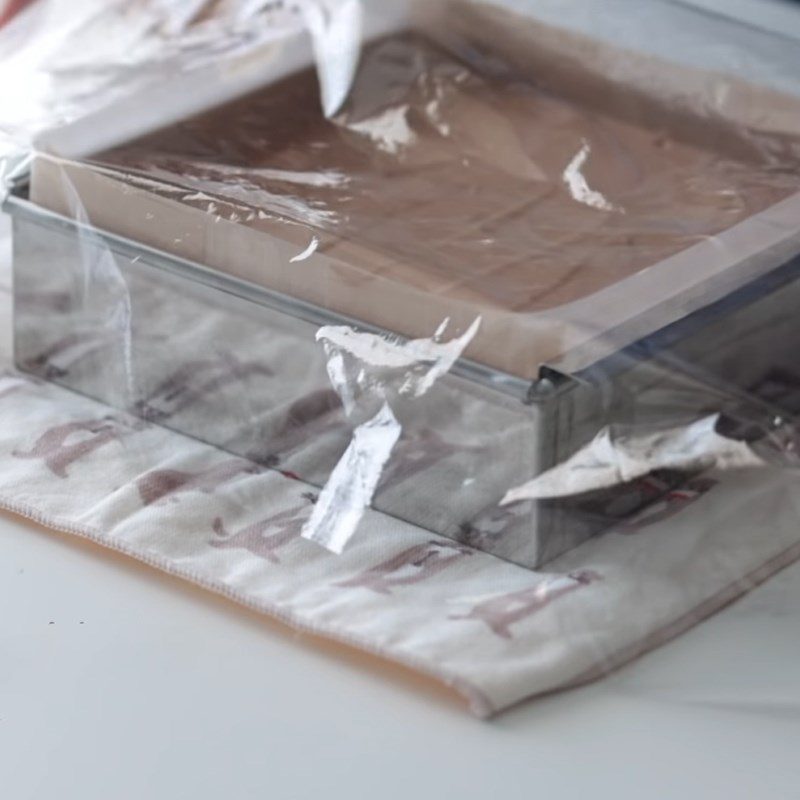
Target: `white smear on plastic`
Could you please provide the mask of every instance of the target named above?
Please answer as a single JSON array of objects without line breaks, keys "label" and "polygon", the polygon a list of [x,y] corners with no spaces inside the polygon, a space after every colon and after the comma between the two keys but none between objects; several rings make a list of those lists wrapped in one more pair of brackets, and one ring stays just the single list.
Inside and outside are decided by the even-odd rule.
[{"label": "white smear on plastic", "polygon": [[[348,378],[343,352],[328,350],[327,372],[332,385],[340,398],[346,415],[351,416],[355,410],[355,395],[352,383]],[[356,385],[365,382],[365,376],[362,370],[356,378]]]},{"label": "white smear on plastic", "polygon": [[565,462],[545,472],[528,482],[507,492],[500,504],[505,505],[522,500],[564,497],[615,486],[639,479],[658,469],[671,469],[692,472],[714,468],[722,470],[764,466],[765,462],[756,455],[746,443],[726,438],[718,434],[715,429],[719,415],[715,414],[688,425],[637,436],[614,436],[607,426],[588,444]]},{"label": "white smear on plastic", "polygon": [[[227,164],[207,160],[201,161],[189,159],[182,162],[188,166],[196,168],[198,172],[208,175],[213,175],[223,180],[234,182],[245,180],[250,181],[255,177],[263,178],[267,180],[307,186],[325,188],[330,187],[334,188],[346,186],[351,181],[350,177],[336,170],[302,171],[285,170],[262,167],[251,167],[246,170],[239,169]],[[198,191],[196,199],[212,199],[207,195]]]},{"label": "white smear on plastic", "polygon": [[[424,395],[443,374],[447,373],[478,332],[482,319],[478,316],[462,335],[447,342],[437,341],[444,332],[444,327],[440,326],[434,338],[417,339],[401,341],[366,332],[359,332],[348,326],[326,326],[319,329],[316,335],[317,340],[323,342],[332,357],[345,353],[368,367],[408,370],[400,393],[412,393],[416,398]],[[334,381],[334,388],[340,388]]]},{"label": "white smear on plastic", "polygon": [[302,530],[302,537],[318,544],[339,555],[355,532],[359,523],[370,504],[386,463],[401,433],[401,427],[387,403],[384,403],[379,412],[370,420],[356,428],[349,446],[334,469],[325,487],[320,494],[312,513]]},{"label": "white smear on plastic", "polygon": [[358,122],[348,122],[347,127],[351,130],[369,137],[381,151],[391,154],[397,154],[401,148],[409,146],[417,139],[408,122],[407,115],[409,111],[409,105],[402,105],[390,108],[375,116]]},{"label": "white smear on plastic", "polygon": [[310,243],[304,251],[296,255],[290,259],[290,263],[295,263],[303,261],[309,258],[318,249],[319,241],[318,237],[314,236]]},{"label": "white smear on plastic", "polygon": [[302,0],[298,5],[312,38],[324,114],[328,118],[333,117],[341,108],[347,98],[355,75],[360,53],[363,23],[363,10],[361,0]]},{"label": "white smear on plastic", "polygon": [[444,334],[450,322],[450,318],[448,315],[442,322],[437,329],[434,335],[434,339],[438,341]]},{"label": "white smear on plastic", "polygon": [[580,203],[602,211],[615,211],[620,210],[606,199],[603,194],[590,188],[582,170],[591,152],[591,148],[588,142],[584,141],[581,148],[564,171],[563,178],[573,198]]},{"label": "white smear on plastic", "polygon": [[430,101],[425,107],[426,115],[442,137],[448,138],[451,133],[451,126],[441,118],[440,111],[441,96],[442,94],[441,87],[437,86],[437,98]]},{"label": "white smear on plastic", "polygon": [[371,503],[385,466],[402,430],[389,404],[390,390],[418,397],[426,393],[440,376],[448,372],[480,328],[481,320],[479,316],[462,335],[447,342],[439,341],[449,322],[449,317],[440,325],[433,339],[420,339],[403,342],[374,334],[358,332],[348,326],[327,326],[319,329],[316,338],[323,343],[328,357],[327,368],[330,381],[341,398],[346,415],[352,416],[356,410],[357,396],[365,395],[368,402],[380,401],[380,410],[370,419],[356,428],[349,446],[331,474],[302,533],[303,537],[318,543],[335,553],[341,553],[355,531],[362,516]]},{"label": "white smear on plastic", "polygon": [[[305,186],[319,187],[323,188],[332,187],[342,187],[348,185],[351,181],[350,177],[335,170],[305,171],[293,171],[263,168],[247,169],[247,174],[267,179]],[[237,171],[235,178],[242,174]],[[230,167],[226,168],[230,171]]]}]

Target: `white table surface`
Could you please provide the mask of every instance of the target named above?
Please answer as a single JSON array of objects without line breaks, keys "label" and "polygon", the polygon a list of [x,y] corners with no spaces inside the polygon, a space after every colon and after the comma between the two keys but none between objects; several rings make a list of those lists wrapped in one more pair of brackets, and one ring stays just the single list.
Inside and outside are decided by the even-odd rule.
[{"label": "white table surface", "polygon": [[[401,673],[395,674],[337,648],[320,647],[231,604],[99,548],[0,513],[0,798],[15,800],[109,800],[354,798],[523,799],[544,797],[752,799],[800,799],[800,565],[794,566],[691,632],[595,685],[526,704],[488,723],[475,720],[449,698]],[[0,360],[8,349],[8,278],[0,269]],[[752,13],[755,0],[735,0]]]}]

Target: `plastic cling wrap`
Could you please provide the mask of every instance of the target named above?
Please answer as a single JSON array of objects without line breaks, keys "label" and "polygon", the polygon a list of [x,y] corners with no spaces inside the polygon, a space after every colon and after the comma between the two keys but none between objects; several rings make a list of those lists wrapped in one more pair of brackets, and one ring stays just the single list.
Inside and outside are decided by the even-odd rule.
[{"label": "plastic cling wrap", "polygon": [[[666,572],[635,600],[650,608],[689,594],[677,567],[697,557],[710,596],[731,585],[746,588],[748,535],[706,537],[702,523],[713,506],[716,528],[736,527],[737,510],[718,508],[725,485],[757,499],[768,476],[793,481],[800,405],[800,258],[800,41],[674,3],[576,0],[440,0],[424,2],[152,2],[62,4],[38,0],[19,13],[0,31],[0,55],[33,81],[17,116],[4,120],[8,208],[14,220],[15,359],[20,370],[100,401],[137,429],[165,428],[212,446],[229,458],[221,472],[194,478],[198,492],[242,476],[274,472],[298,485],[309,508],[286,534],[334,561],[351,547],[368,546],[374,514],[409,523],[444,544],[397,569],[439,572],[457,555],[481,551],[567,587],[607,591],[608,578],[662,557]],[[786,540],[764,528],[751,535],[765,562],[786,549]],[[516,598],[475,604],[504,631]],[[596,668],[612,663],[598,628]],[[142,446],[129,446],[120,458],[147,460]],[[0,93],[20,92],[6,69]],[[774,512],[791,521],[796,509],[790,501]]]}]

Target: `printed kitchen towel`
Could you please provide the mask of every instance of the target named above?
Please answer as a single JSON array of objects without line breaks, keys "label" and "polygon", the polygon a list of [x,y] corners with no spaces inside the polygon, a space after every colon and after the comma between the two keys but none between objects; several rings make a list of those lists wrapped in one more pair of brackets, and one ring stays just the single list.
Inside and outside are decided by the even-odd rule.
[{"label": "printed kitchen towel", "polygon": [[486,717],[528,697],[591,680],[689,628],[800,556],[797,479],[795,472],[768,465],[703,476],[672,492],[642,515],[587,543],[534,572],[370,510],[344,553],[337,556],[300,536],[320,491],[290,474],[260,466],[52,385],[9,370],[0,374],[0,506],[51,527],[82,536],[225,595],[291,625],[397,661],[453,687],[465,697],[475,713]]}]

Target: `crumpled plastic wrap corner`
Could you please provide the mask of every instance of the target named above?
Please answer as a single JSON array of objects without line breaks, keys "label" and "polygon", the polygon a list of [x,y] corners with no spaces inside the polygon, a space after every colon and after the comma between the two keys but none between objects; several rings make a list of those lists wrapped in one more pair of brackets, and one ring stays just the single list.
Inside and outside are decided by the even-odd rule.
[{"label": "crumpled plastic wrap corner", "polygon": [[[361,3],[357,0],[291,0],[77,0],[67,3],[56,0],[38,0],[7,9],[6,23],[0,30],[0,58],[4,64],[0,77],[0,102],[4,110],[0,126],[0,154],[3,178],[19,170],[18,162],[29,154],[37,136],[171,77],[176,71],[189,72],[212,64],[217,71],[233,70],[252,53],[272,43],[279,44],[307,27],[318,55],[322,84],[332,110],[346,93],[359,54]],[[346,51],[329,43],[348,36],[353,40]]]}]

